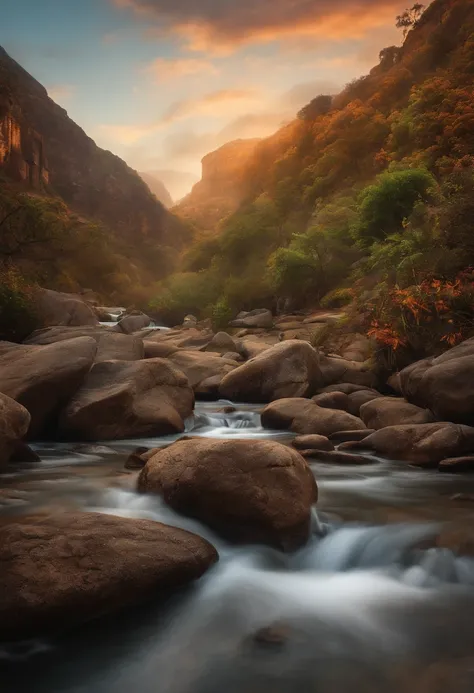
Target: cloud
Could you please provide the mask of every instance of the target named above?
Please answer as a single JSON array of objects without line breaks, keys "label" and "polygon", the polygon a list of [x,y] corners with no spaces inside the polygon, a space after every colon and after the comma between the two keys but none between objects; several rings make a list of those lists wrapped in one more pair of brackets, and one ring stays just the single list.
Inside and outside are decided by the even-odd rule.
[{"label": "cloud", "polygon": [[258,90],[250,89],[223,89],[192,99],[182,100],[172,103],[161,117],[146,123],[129,125],[113,124],[103,124],[99,126],[102,134],[110,140],[123,145],[132,145],[175,122],[202,115],[209,117],[220,118],[234,114],[258,103],[260,98]]},{"label": "cloud", "polygon": [[47,87],[48,96],[55,101],[64,101],[68,99],[73,96],[76,90],[74,86],[65,84],[58,84]]},{"label": "cloud", "polygon": [[253,89],[222,89],[197,98],[177,101],[171,104],[163,116],[160,122],[162,124],[169,124],[173,122],[195,116],[202,115],[219,118],[234,114],[238,110],[247,109],[248,107],[257,103],[261,100],[261,96],[257,90]]},{"label": "cloud", "polygon": [[172,59],[158,58],[151,63],[145,70],[154,77],[156,81],[161,82],[180,79],[200,74],[204,74],[208,76],[217,74],[219,71],[213,63],[204,59],[192,58]]},{"label": "cloud", "polygon": [[182,0],[112,0],[117,6],[130,8],[155,21],[157,31],[162,33],[170,29],[183,38],[191,49],[201,51],[231,48],[250,43],[262,43],[299,37],[317,37],[325,39],[359,38],[366,35],[372,30],[393,21],[397,12],[405,6],[401,0],[260,0]]}]

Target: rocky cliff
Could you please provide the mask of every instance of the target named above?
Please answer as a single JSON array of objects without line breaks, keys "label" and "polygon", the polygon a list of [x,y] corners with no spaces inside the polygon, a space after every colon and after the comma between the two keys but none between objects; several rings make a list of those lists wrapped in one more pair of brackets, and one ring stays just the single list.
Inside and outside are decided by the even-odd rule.
[{"label": "rocky cliff", "polygon": [[224,217],[235,210],[242,200],[248,165],[252,159],[260,139],[253,139],[232,141],[205,156],[202,161],[202,178],[193,188],[190,194],[181,201],[176,209],[182,215],[193,220],[198,227],[205,228],[211,228]]},{"label": "rocky cliff", "polygon": [[141,244],[155,243],[176,247],[187,237],[186,228],[159,203],[138,174],[117,156],[96,146],[93,140],[75,123],[70,119],[66,111],[49,98],[46,89],[19,65],[0,46],[0,165],[10,178],[20,181],[33,188],[62,198],[74,211],[86,217],[103,222],[114,236],[135,248],[139,263]]}]

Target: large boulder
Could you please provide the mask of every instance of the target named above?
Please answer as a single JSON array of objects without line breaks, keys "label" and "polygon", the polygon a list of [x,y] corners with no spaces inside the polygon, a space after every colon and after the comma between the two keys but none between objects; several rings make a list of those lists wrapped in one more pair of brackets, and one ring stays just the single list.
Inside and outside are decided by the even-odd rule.
[{"label": "large boulder", "polygon": [[317,488],[311,471],[297,451],[272,441],[191,439],[180,441],[159,452],[148,461],[139,478],[139,491],[161,494],[166,502],[178,512],[197,518],[228,539],[239,542],[261,542],[287,550],[297,548],[305,543],[310,533],[311,506],[317,500]]},{"label": "large boulder", "polygon": [[60,420],[60,434],[65,437],[92,441],[150,435],[165,435],[184,431],[184,420],[193,413],[194,395],[186,376],[164,359],[149,359],[141,361],[130,362],[124,361],[108,361],[95,364],[81,387],[62,412]]},{"label": "large boulder", "polygon": [[207,541],[186,531],[147,520],[122,518],[98,513],[62,513],[64,514],[28,516],[0,526],[0,640],[9,641],[31,638],[68,629],[90,620],[144,600],[183,586],[201,576],[217,559],[217,552]]},{"label": "large boulder", "polygon": [[237,348],[235,343],[231,336],[225,332],[219,332],[214,335],[209,343],[205,348],[205,352],[214,352],[223,355],[230,352],[237,352]]},{"label": "large boulder", "polygon": [[14,454],[23,437],[27,434],[31,419],[29,412],[23,406],[4,394],[0,392],[0,468],[9,461],[10,457]]},{"label": "large boulder", "polygon": [[150,317],[140,312],[135,312],[122,317],[114,329],[119,332],[122,332],[126,334],[131,334],[149,326],[151,322]]},{"label": "large boulder", "polygon": [[98,321],[93,309],[86,303],[78,295],[58,292],[46,289],[39,289],[35,294],[35,300],[36,310],[40,321],[43,327],[55,326],[59,325],[68,326],[77,326],[96,325]]},{"label": "large boulder", "polygon": [[388,426],[408,424],[419,424],[430,423],[434,421],[434,417],[430,411],[409,403],[404,398],[386,397],[378,397],[367,402],[360,407],[360,417],[368,428],[372,428],[377,430]]},{"label": "large boulder", "polygon": [[433,413],[437,419],[470,425],[474,425],[474,337],[449,350],[439,357],[432,359],[427,359],[413,364],[400,372],[398,380],[402,393],[407,400],[422,407],[428,407]]},{"label": "large boulder", "polygon": [[443,459],[463,456],[474,451],[474,429],[468,426],[451,423],[441,422],[436,423],[388,426],[377,431],[360,441],[342,443],[339,449],[360,449],[374,452],[379,455],[396,460],[403,460],[419,466],[435,466]]},{"label": "large boulder", "polygon": [[136,336],[119,333],[100,326],[98,327],[53,327],[36,331],[23,343],[33,345],[43,345],[50,344],[81,336],[89,336],[97,341],[97,350],[95,358],[96,362],[116,359],[133,361],[142,359],[145,355],[143,340]]},{"label": "large boulder", "polygon": [[320,368],[322,375],[322,384],[326,386],[338,383],[350,383],[370,388],[376,387],[377,381],[377,377],[371,362],[367,362],[349,361],[338,356],[334,356],[321,355],[320,360]]},{"label": "large boulder", "polygon": [[31,423],[28,434],[32,438],[54,431],[57,413],[74,394],[81,385],[93,363],[97,349],[97,342],[92,337],[79,337],[43,346],[32,346],[5,344],[0,345],[0,391],[23,405],[31,414]]},{"label": "large boulder", "polygon": [[260,402],[264,403],[286,397],[303,397],[312,395],[321,385],[321,372],[319,366],[319,353],[307,343],[295,340],[280,343],[260,354],[230,373],[222,380],[219,390],[221,396],[235,401]]},{"label": "large boulder", "polygon": [[301,435],[316,434],[328,437],[338,431],[359,430],[366,428],[363,422],[358,418],[344,411],[324,408],[319,406],[316,402],[302,398],[285,398],[271,403],[262,411],[261,418],[262,425],[267,429],[288,430]]},{"label": "large boulder", "polygon": [[219,354],[195,351],[178,350],[167,357],[167,360],[186,375],[192,388],[197,395],[217,395],[219,386],[223,378],[240,365],[236,362],[222,358]]},{"label": "large boulder", "polygon": [[230,324],[231,327],[251,328],[262,328],[269,329],[273,327],[273,316],[270,310],[266,309],[256,309],[248,312],[242,311]]}]

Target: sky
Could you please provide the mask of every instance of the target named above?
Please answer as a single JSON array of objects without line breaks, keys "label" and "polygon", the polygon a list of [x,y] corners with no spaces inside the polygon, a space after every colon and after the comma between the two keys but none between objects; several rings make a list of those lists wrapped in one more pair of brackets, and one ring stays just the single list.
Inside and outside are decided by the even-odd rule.
[{"label": "sky", "polygon": [[[383,47],[401,43],[400,31],[395,28],[395,18],[408,4],[402,0],[1,0],[0,45],[48,89],[49,95],[102,147],[113,151],[137,171],[160,171],[175,199],[183,195],[200,175],[202,156],[228,141],[239,138],[268,136],[294,117],[299,109],[320,93],[337,93],[346,83],[370,70]],[[186,173],[172,181],[172,173]]]}]

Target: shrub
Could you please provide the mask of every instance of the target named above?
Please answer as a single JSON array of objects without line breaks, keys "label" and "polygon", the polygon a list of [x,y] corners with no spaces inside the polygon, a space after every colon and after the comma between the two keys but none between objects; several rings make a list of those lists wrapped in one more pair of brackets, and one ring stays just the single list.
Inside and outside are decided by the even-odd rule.
[{"label": "shrub", "polygon": [[35,311],[34,292],[34,287],[28,284],[17,270],[12,267],[6,267],[0,270],[0,339],[5,341],[20,342],[39,326],[39,321]]},{"label": "shrub", "polygon": [[214,331],[218,331],[227,327],[229,323],[233,318],[234,312],[230,306],[226,298],[225,297],[220,299],[211,307],[211,318]]},{"label": "shrub", "polygon": [[338,288],[340,289],[335,289],[327,293],[322,299],[320,303],[321,307],[331,309],[335,309],[340,308],[347,305],[351,303],[354,297],[354,293],[352,289],[346,288]]}]

